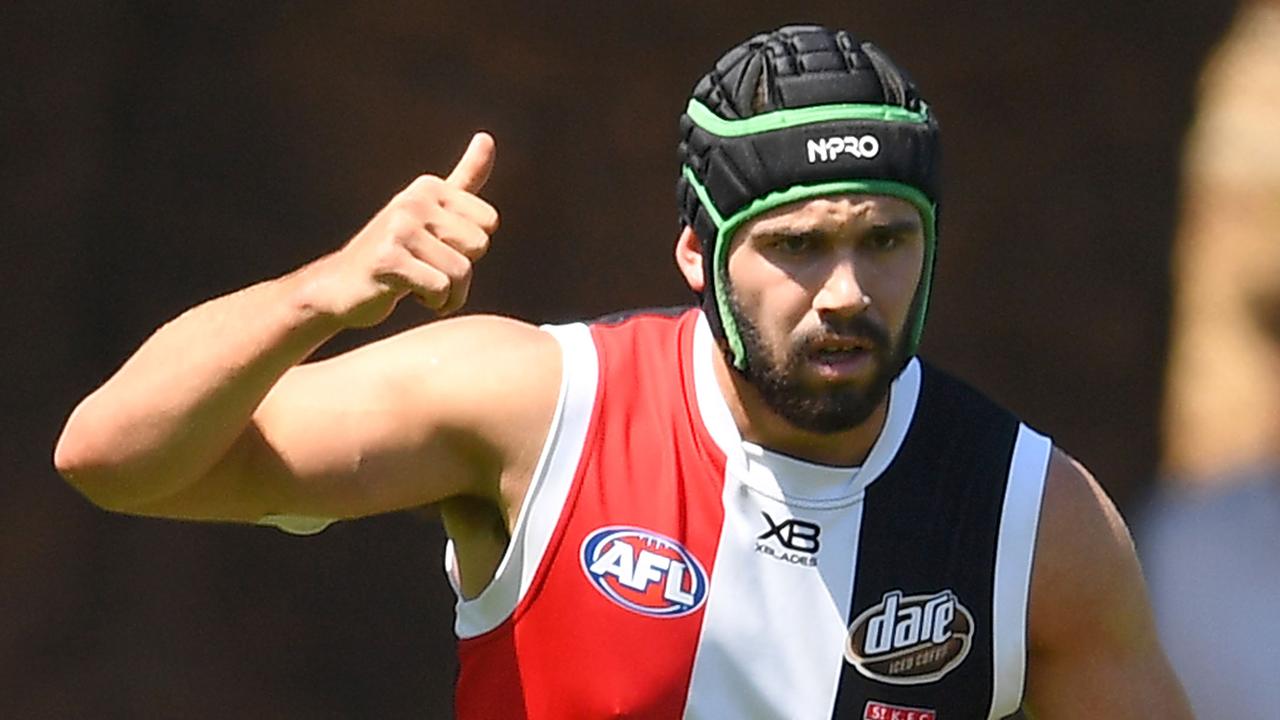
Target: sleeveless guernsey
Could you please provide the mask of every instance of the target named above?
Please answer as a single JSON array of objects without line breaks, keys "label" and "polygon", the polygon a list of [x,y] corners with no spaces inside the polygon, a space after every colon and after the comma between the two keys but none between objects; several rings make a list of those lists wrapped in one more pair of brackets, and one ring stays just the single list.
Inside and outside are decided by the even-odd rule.
[{"label": "sleeveless guernsey", "polygon": [[[479,596],[456,604],[460,668],[455,709],[459,718],[613,718],[961,720],[1005,717],[1018,709],[1023,695],[1029,579],[1050,442],[973,390],[918,360],[912,360],[892,385],[885,427],[861,468],[841,468],[806,463],[743,441],[713,375],[714,342],[703,316],[693,309],[675,318],[645,313],[611,324],[547,326],[563,347],[564,370],[558,408],[509,546],[493,581]],[[451,547],[445,561],[457,587]]]}]

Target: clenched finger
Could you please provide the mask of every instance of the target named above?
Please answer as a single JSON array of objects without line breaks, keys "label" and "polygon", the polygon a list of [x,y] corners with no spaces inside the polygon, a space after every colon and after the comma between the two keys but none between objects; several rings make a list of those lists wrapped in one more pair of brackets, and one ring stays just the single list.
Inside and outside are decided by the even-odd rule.
[{"label": "clenched finger", "polygon": [[490,204],[480,197],[468,192],[461,191],[445,192],[441,199],[442,205],[448,210],[468,219],[490,234],[496,232],[500,223],[498,211]]},{"label": "clenched finger", "polygon": [[448,302],[452,284],[451,278],[444,272],[416,258],[406,249],[400,249],[403,254],[393,266],[389,266],[376,274],[376,280],[397,291],[412,293],[423,304],[435,310]]},{"label": "clenched finger", "polygon": [[452,278],[445,301],[436,311],[442,315],[454,312],[461,308],[465,303],[469,295],[469,290],[471,282],[471,273],[469,272],[460,277]]},{"label": "clenched finger", "polygon": [[426,232],[422,232],[405,246],[417,261],[443,274],[450,284],[437,305],[428,305],[443,313],[458,309],[465,301],[469,290],[472,267],[471,261],[454,247]]},{"label": "clenched finger", "polygon": [[456,215],[442,214],[427,220],[425,227],[426,232],[460,253],[473,263],[483,257],[487,251],[489,243],[489,234],[472,222]]}]

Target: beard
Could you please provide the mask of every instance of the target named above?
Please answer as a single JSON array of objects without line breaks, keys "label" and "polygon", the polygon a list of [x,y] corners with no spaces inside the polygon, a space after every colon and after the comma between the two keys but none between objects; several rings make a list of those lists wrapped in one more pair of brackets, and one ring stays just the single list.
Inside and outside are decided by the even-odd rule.
[{"label": "beard", "polygon": [[[887,330],[863,315],[844,318],[831,317],[823,320],[823,325],[797,337],[780,360],[779,353],[765,340],[758,324],[744,312],[735,293],[729,292],[729,305],[743,344],[746,368],[738,371],[729,357],[729,366],[737,371],[756,389],[766,406],[795,427],[814,433],[829,434],[850,430],[866,421],[883,401],[891,384],[906,364],[905,343],[892,341]],[[851,382],[806,383],[803,376],[805,364],[812,358],[817,343],[830,339],[856,337],[871,340],[874,371],[870,381],[864,385]]]}]

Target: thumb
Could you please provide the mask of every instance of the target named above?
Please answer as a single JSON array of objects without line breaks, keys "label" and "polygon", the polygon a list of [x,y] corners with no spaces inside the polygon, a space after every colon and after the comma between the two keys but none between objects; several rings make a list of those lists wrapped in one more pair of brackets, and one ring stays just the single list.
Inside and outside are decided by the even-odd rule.
[{"label": "thumb", "polygon": [[483,187],[489,176],[494,164],[496,155],[495,142],[492,136],[485,132],[476,132],[463,155],[446,179],[449,184],[471,193],[477,192]]}]

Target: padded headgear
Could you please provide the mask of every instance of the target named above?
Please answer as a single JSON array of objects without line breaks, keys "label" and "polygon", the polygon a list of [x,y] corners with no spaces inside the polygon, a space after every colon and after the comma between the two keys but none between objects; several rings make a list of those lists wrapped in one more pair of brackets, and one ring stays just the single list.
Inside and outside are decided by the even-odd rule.
[{"label": "padded headgear", "polygon": [[692,228],[703,244],[705,286],[701,303],[714,334],[728,345],[736,366],[744,369],[747,359],[728,301],[727,258],[732,235],[744,222],[781,205],[823,195],[851,193],[890,195],[910,202],[920,211],[925,233],[924,265],[906,328],[907,356],[915,353],[922,332],[933,271],[937,235],[939,142],[937,122],[907,75],[878,48],[847,33],[818,26],[789,26],[754,37],[725,53],[695,87],[680,124],[679,154],[682,166],[676,189],[682,223]]}]

